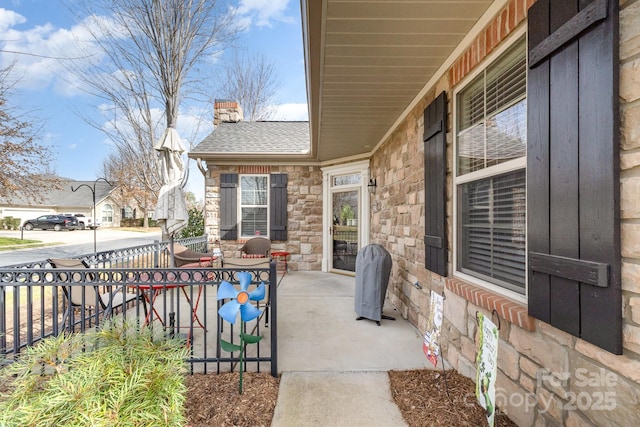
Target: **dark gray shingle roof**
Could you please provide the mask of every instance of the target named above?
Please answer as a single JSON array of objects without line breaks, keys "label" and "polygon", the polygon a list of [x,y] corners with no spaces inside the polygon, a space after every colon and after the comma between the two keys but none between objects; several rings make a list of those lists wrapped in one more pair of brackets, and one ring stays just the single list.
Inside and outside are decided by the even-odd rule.
[{"label": "dark gray shingle roof", "polygon": [[252,122],[222,123],[217,126],[214,131],[195,147],[191,152],[206,153],[236,153],[240,154],[271,153],[288,153],[295,154],[308,153],[310,148],[309,121],[300,122],[290,121],[266,121],[264,122]]},{"label": "dark gray shingle roof", "polygon": [[[83,206],[90,207],[93,205],[92,192],[94,181],[67,181],[62,184],[62,189],[41,188],[39,197],[42,199],[38,201],[29,200],[22,194],[18,192],[8,197],[4,198],[0,197],[0,204],[12,205],[35,206],[41,206],[78,207]],[[95,182],[96,203],[98,203],[108,196],[115,187],[103,181]],[[81,187],[74,192],[70,187],[76,188]],[[91,189],[82,186],[84,184],[88,185]]]}]

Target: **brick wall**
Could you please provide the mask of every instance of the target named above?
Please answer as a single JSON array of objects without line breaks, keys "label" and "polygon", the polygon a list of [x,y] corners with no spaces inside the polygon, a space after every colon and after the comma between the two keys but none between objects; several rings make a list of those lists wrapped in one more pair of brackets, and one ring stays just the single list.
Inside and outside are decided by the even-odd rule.
[{"label": "brick wall", "polygon": [[393,268],[389,288],[389,299],[402,315],[421,331],[425,330],[429,313],[429,299],[431,290],[445,295],[442,349],[444,356],[454,369],[475,379],[476,335],[477,329],[475,317],[478,310],[501,325],[498,360],[497,403],[520,426],[636,425],[640,408],[640,0],[621,0],[620,28],[621,168],[622,274],[624,326],[623,333],[624,355],[617,356],[527,316],[527,306],[453,277],[450,264],[448,278],[443,278],[424,269],[424,249],[423,116],[423,109],[443,90],[449,92],[447,206],[449,248],[453,248],[452,235],[452,187],[453,147],[451,104],[454,87],[515,29],[526,24],[526,9],[534,0],[512,0],[488,24],[380,148],[371,159],[371,176],[377,177],[378,189],[372,202],[371,241],[385,246],[393,256]]},{"label": "brick wall", "polygon": [[[208,165],[209,172],[205,180],[205,230],[209,234],[211,243],[220,236],[219,221],[220,190],[219,186],[221,173],[286,173],[288,177],[288,241],[272,241],[272,251],[286,251],[290,253],[288,265],[291,270],[321,270],[322,253],[322,173],[318,167],[312,166],[229,166],[221,167]],[[226,258],[239,257],[241,248],[245,240],[221,241],[221,248]]]},{"label": "brick wall", "polygon": [[449,82],[453,87],[481,62],[488,55],[517,27],[526,19],[527,10],[536,0],[511,0],[481,32],[476,37],[465,51],[456,61],[449,71]]}]

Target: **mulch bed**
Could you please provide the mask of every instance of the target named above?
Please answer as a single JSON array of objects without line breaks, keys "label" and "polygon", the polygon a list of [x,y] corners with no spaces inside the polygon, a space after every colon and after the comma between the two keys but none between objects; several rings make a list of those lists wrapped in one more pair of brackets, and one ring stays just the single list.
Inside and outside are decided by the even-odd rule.
[{"label": "mulch bed", "polygon": [[[478,403],[475,394],[475,385],[473,381],[453,370],[442,371],[434,370],[410,370],[408,371],[390,371],[389,375],[392,395],[406,422],[411,426],[488,426],[484,410]],[[501,427],[518,427],[505,414],[496,414],[494,425]]]},{"label": "mulch bed", "polygon": [[[186,382],[188,389],[186,404],[186,414],[188,421],[187,427],[214,426],[244,426],[249,427],[270,426],[278,395],[279,380],[266,373],[244,373],[243,378],[243,395],[238,394],[239,377],[237,373],[197,374],[186,377]],[[484,411],[476,401],[474,381],[452,370],[444,371],[432,370],[411,370],[407,371],[390,371],[389,375],[392,395],[408,425],[412,427],[435,426],[488,426]],[[506,415],[496,414],[495,427],[517,427]]]},{"label": "mulch bed", "polygon": [[195,374],[186,377],[186,384],[188,389],[185,407],[186,416],[188,421],[187,427],[221,426],[262,426],[267,427],[271,425],[278,394],[279,380],[266,373],[243,373],[243,393],[239,395],[239,373],[223,373],[221,374]]}]

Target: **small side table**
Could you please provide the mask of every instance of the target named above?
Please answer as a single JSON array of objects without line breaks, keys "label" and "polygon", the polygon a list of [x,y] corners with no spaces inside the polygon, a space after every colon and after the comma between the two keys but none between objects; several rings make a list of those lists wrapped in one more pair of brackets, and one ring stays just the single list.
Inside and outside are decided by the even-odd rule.
[{"label": "small side table", "polygon": [[278,251],[276,252],[272,252],[271,255],[274,260],[280,265],[281,262],[283,267],[280,271],[282,271],[285,275],[288,271],[287,258],[290,254],[289,252],[283,251]]}]

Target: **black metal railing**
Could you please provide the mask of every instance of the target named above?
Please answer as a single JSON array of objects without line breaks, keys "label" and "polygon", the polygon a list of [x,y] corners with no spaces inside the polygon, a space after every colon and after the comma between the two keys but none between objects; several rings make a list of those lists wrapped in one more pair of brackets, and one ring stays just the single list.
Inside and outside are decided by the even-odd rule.
[{"label": "black metal railing", "polygon": [[[217,291],[222,280],[238,285],[237,272],[248,271],[252,275],[251,287],[264,282],[267,289],[267,297],[256,305],[263,313],[256,319],[241,325],[246,328],[243,332],[264,337],[259,343],[248,346],[244,358],[246,370],[269,371],[277,377],[277,280],[275,263],[270,263],[268,267],[212,268],[109,268],[97,267],[82,269],[54,268],[44,261],[39,267],[0,268],[0,363],[8,363],[28,346],[34,345],[45,338],[71,332],[79,332],[98,327],[108,318],[118,315],[136,322],[142,327],[159,328],[163,333],[183,337],[190,350],[189,362],[192,372],[230,371],[236,368],[240,359],[239,354],[225,353],[220,346],[220,339],[239,344],[239,327],[224,322],[217,313],[224,301],[217,301]],[[137,251],[114,251],[129,256]],[[99,264],[106,264],[114,258],[106,257]]]},{"label": "black metal railing", "polygon": [[[170,245],[170,241],[156,241],[153,243],[130,247],[74,256],[71,258],[84,260],[88,265],[105,268],[139,268],[168,267],[170,264],[170,255],[167,249]],[[174,241],[197,252],[208,252],[207,244],[208,238],[206,234],[202,236],[177,239]],[[2,268],[45,268],[50,266],[47,260],[42,260],[6,266]]]}]

